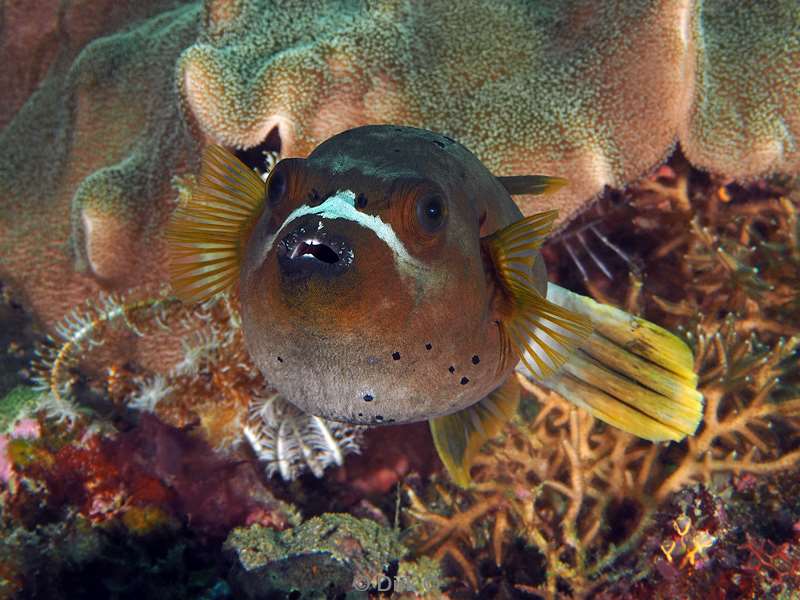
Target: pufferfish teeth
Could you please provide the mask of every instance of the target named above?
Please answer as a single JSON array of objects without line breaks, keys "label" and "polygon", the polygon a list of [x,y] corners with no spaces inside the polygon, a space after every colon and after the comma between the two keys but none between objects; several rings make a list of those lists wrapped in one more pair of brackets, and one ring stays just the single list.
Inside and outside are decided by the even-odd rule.
[{"label": "pufferfish teeth", "polygon": [[313,253],[309,250],[315,246],[325,245],[317,239],[308,239],[304,240],[299,240],[290,253],[289,256],[292,260],[299,256],[309,254],[313,255]]}]

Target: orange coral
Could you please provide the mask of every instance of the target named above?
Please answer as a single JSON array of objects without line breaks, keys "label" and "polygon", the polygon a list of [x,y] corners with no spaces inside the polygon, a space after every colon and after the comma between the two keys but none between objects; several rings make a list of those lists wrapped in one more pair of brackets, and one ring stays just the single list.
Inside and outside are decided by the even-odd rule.
[{"label": "orange coral", "polygon": [[[476,461],[473,487],[466,493],[454,489],[432,497],[430,506],[411,492],[409,514],[421,551],[454,557],[473,587],[480,590],[475,565],[489,550],[501,565],[502,548],[517,537],[539,550],[546,566],[542,582],[517,584],[518,589],[554,598],[567,587],[575,597],[584,597],[613,582],[612,564],[639,547],[659,508],[677,492],[699,481],[708,483],[728,473],[768,473],[795,468],[800,464],[800,388],[796,375],[800,329],[795,308],[800,261],[796,248],[797,206],[790,188],[780,185],[755,190],[756,200],[744,203],[741,190],[722,214],[714,181],[706,181],[680,168],[672,181],[649,183],[632,192],[631,218],[647,224],[646,233],[658,241],[647,256],[645,269],[628,289],[613,288],[600,271],[585,283],[607,301],[619,298],[635,311],[642,305],[674,327],[681,328],[694,347],[701,389],[706,399],[704,422],[698,434],[678,445],[651,444],[601,424],[557,395],[520,377],[520,382],[538,400],[539,412],[533,418],[508,429],[504,440],[492,443]],[[713,546],[713,533],[679,522],[682,563],[692,566]],[[652,275],[663,264],[682,274],[654,281]],[[675,200],[684,207],[666,219],[657,218]],[[720,311],[728,308],[739,311],[719,320]],[[668,541],[662,551],[671,557],[676,551]]]}]

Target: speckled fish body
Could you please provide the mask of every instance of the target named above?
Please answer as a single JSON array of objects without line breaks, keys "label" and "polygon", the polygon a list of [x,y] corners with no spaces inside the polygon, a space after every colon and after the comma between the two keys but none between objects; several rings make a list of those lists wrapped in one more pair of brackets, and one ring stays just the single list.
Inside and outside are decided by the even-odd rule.
[{"label": "speckled fish body", "polygon": [[652,323],[548,283],[539,249],[556,218],[556,209],[523,218],[510,194],[550,192],[566,182],[545,176],[494,177],[468,149],[444,135],[408,127],[376,125],[345,131],[320,144],[307,158],[285,158],[274,167],[266,182],[218,145],[205,148],[202,168],[188,203],[177,208],[168,230],[173,288],[186,301],[200,301],[238,286],[245,339],[253,362],[288,401],[310,414],[349,423],[375,425],[429,420],[438,453],[457,484],[468,485],[471,460],[485,440],[497,433],[516,410],[520,391],[511,373],[519,363],[527,376],[547,385],[606,422],[651,440],[678,440],[695,431],[702,414],[702,397],[697,391],[691,351],[681,340]]},{"label": "speckled fish body", "polygon": [[[241,277],[242,314],[249,351],[261,370],[288,399],[302,409],[330,419],[369,424],[416,421],[457,411],[485,397],[509,375],[517,361],[501,355],[494,276],[482,251],[480,238],[522,217],[507,191],[467,149],[445,136],[419,129],[376,126],[347,131],[323,143],[306,159],[285,160],[278,167],[286,177],[287,195],[262,215],[247,246]],[[417,204],[433,196],[444,202],[445,220],[440,229],[429,234],[417,221]],[[338,255],[332,264],[311,255],[292,256],[300,244],[324,244]],[[543,293],[546,282],[541,272],[538,282]]]}]

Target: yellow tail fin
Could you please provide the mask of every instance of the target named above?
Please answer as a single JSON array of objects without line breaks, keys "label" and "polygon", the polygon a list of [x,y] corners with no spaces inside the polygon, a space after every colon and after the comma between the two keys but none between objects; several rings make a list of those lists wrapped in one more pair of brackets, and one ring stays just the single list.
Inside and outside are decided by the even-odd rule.
[{"label": "yellow tail fin", "polygon": [[703,418],[703,396],[697,389],[697,376],[693,369],[693,356],[689,347],[679,338],[655,324],[615,308],[574,293],[551,283],[548,288],[548,300],[572,312],[590,316],[594,332],[581,343],[559,372],[541,382],[600,419],[623,430],[652,441],[679,440],[695,432]]}]

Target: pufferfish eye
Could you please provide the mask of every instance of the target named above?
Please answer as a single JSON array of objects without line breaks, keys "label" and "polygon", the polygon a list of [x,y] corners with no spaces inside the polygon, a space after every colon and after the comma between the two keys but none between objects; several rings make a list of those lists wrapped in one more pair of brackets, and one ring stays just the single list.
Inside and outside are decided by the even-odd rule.
[{"label": "pufferfish eye", "polygon": [[429,195],[421,198],[417,201],[416,208],[417,219],[420,225],[425,232],[431,234],[436,232],[443,226],[446,216],[446,209],[444,201],[442,197],[438,195]]},{"label": "pufferfish eye", "polygon": [[269,203],[274,205],[282,199],[286,192],[287,186],[286,176],[283,171],[276,168],[267,180],[267,198]]}]

